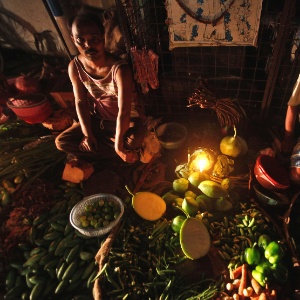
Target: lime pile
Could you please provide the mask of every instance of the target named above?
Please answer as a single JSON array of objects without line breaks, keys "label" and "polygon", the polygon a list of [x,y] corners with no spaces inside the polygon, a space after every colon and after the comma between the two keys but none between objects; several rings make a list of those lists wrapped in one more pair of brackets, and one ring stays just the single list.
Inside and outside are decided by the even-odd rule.
[{"label": "lime pile", "polygon": [[120,213],[120,207],[114,201],[108,200],[110,201],[105,201],[102,199],[100,200],[91,204],[87,204],[84,208],[84,212],[81,216],[80,219],[80,223],[83,228],[98,229],[106,226],[116,219],[117,219]]}]

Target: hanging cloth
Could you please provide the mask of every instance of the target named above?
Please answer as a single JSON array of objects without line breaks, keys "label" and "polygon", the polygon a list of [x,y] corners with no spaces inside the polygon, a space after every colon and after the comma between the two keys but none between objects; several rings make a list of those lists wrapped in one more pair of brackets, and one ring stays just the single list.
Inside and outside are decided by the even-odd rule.
[{"label": "hanging cloth", "polygon": [[133,65],[135,79],[141,86],[143,95],[149,93],[149,87],[156,90],[159,86],[158,75],[158,55],[154,53],[151,49],[147,50],[144,46],[142,49],[139,49],[135,46],[131,48],[131,53]]}]

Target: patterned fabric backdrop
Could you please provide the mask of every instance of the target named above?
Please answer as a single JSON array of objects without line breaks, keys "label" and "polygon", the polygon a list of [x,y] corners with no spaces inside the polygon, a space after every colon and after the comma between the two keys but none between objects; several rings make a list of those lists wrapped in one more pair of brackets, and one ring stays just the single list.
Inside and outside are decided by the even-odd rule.
[{"label": "patterned fabric backdrop", "polygon": [[169,27],[169,48],[171,50],[177,47],[217,46],[256,46],[262,6],[262,0],[166,0],[166,8],[168,16],[167,23]]}]

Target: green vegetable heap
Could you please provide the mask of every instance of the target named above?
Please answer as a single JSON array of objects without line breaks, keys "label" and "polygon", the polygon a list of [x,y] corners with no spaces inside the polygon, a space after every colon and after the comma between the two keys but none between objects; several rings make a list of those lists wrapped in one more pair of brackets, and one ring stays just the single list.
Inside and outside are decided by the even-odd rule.
[{"label": "green vegetable heap", "polygon": [[210,234],[214,237],[214,246],[220,248],[218,251],[221,258],[228,262],[228,270],[235,270],[244,263],[248,264],[253,276],[262,287],[273,283],[282,284],[287,282],[288,278],[288,271],[284,257],[286,252],[284,243],[280,241],[278,236],[270,221],[258,210],[254,204],[240,203],[241,212],[233,217],[232,216],[224,217],[223,220],[211,222],[209,225]]},{"label": "green vegetable heap", "polygon": [[264,287],[269,283],[271,283],[275,280],[280,283],[286,283],[288,278],[288,270],[285,265],[282,261],[283,256],[284,258],[285,251],[281,242],[277,241],[271,241],[271,238],[267,235],[264,234],[260,236],[257,245],[256,243],[251,247],[246,248],[244,253],[245,255],[245,260],[252,268],[252,275],[261,286]]}]

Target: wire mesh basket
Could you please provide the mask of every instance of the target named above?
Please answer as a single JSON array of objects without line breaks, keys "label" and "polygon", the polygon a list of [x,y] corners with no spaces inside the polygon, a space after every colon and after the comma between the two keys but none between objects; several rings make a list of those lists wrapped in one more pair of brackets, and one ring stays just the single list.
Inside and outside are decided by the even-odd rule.
[{"label": "wire mesh basket", "polygon": [[[95,194],[84,198],[73,207],[70,213],[70,222],[72,226],[76,229],[82,234],[86,236],[95,237],[104,235],[108,233],[117,225],[124,213],[124,204],[120,198],[114,195],[110,194],[101,193],[99,194]],[[92,205],[102,200],[105,202],[110,202],[114,204],[118,208],[119,212],[118,216],[112,221],[108,225],[97,228],[88,227],[84,227],[81,222],[80,218],[86,213],[86,208],[88,205]]]}]

